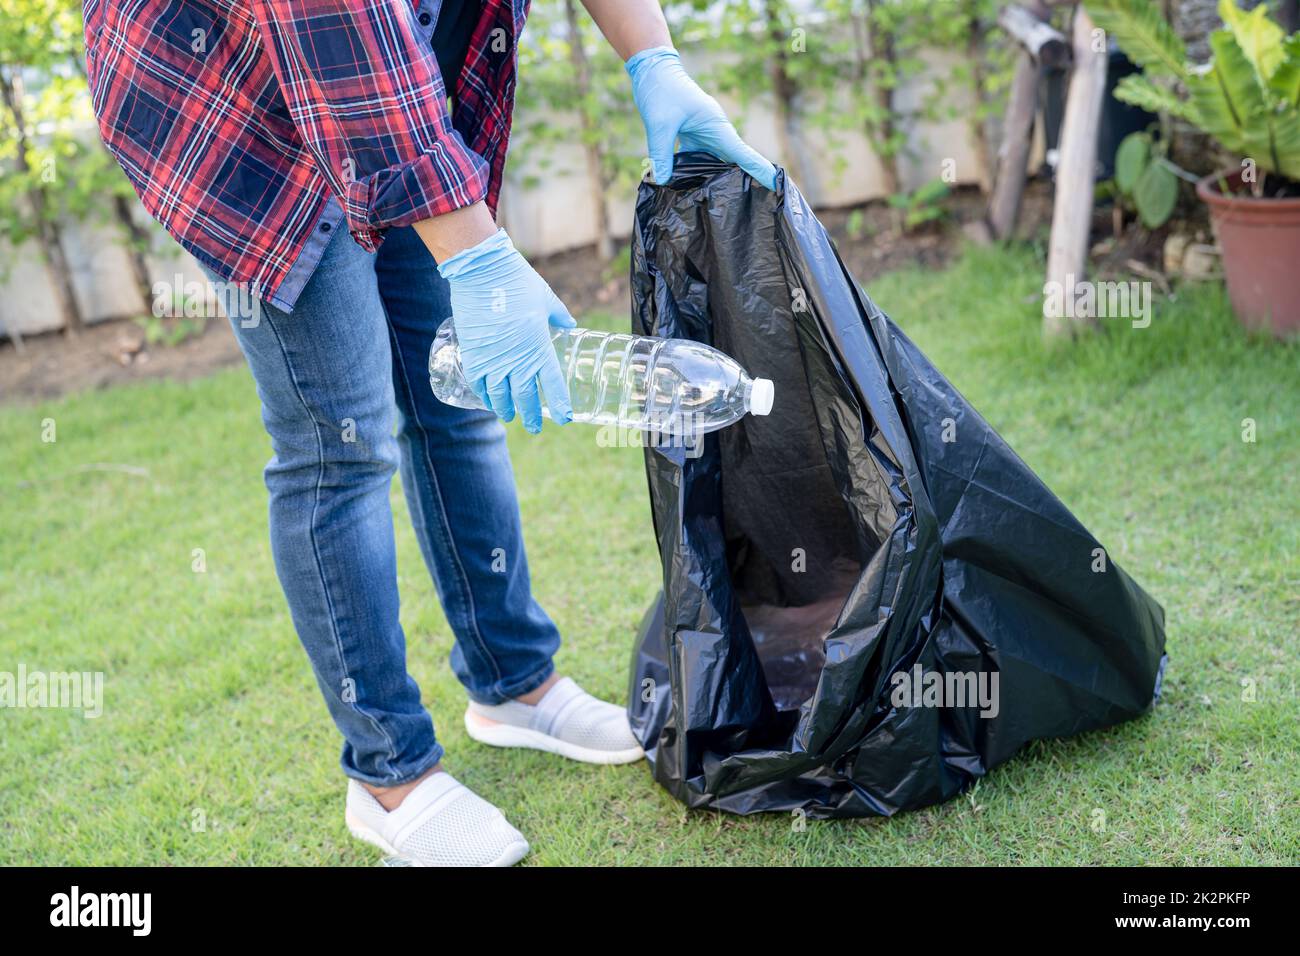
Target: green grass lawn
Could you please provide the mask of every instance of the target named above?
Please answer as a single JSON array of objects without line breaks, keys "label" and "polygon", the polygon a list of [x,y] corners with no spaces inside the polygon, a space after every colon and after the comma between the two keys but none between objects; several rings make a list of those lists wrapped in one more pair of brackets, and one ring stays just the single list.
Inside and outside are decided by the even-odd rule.
[{"label": "green grass lawn", "polygon": [[[395,488],[403,611],[413,672],[434,715],[452,772],[502,808],[533,844],[530,864],[989,864],[1294,863],[1300,860],[1300,640],[1300,478],[1300,349],[1246,338],[1231,320],[1221,289],[1193,289],[1158,307],[1150,329],[1118,323],[1076,347],[1045,349],[1037,338],[1041,267],[1029,251],[970,251],[950,272],[899,272],[876,281],[869,290],[1167,612],[1170,661],[1162,704],[1146,719],[1070,740],[1038,743],[948,804],[886,820],[811,823],[801,832],[783,814],[744,818],[685,810],[654,784],[644,764],[606,769],[476,745],[459,724],[465,698],[446,663],[451,639]],[[64,710],[0,710],[0,864],[375,864],[377,853],[350,839],[343,824],[337,740],[291,626],[270,562],[260,470],[268,454],[250,375],[240,367],[191,384],[151,383],[0,410],[0,670],[104,671],[105,713],[95,720]],[[597,447],[594,430],[576,426],[533,437],[509,426],[536,592],[566,636],[557,664],[595,693],[623,701],[633,632],[660,579],[640,450]],[[57,443],[40,441],[45,418],[56,421]],[[144,473],[84,468],[94,463],[135,466]],[[204,549],[207,572],[192,571],[193,549]],[[1255,421],[1256,442],[1242,441],[1243,419]]]}]

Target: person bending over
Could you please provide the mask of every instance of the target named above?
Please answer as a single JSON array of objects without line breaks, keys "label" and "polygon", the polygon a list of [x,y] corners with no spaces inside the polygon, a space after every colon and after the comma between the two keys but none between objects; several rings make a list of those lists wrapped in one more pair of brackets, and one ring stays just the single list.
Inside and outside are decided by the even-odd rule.
[{"label": "person bending over", "polygon": [[[556,424],[572,418],[567,389],[550,340],[550,327],[574,324],[568,310],[494,222],[509,134],[519,40],[528,0],[84,0],[88,75],[101,134],[151,213],[213,278],[254,377],[273,454],[265,469],[272,555],[295,627],[343,743],[347,823],[353,835],[420,865],[510,865],[525,856],[529,845],[500,811],[442,770],[443,751],[404,657],[389,488],[399,469],[420,549],[455,637],[450,663],[470,698],[464,722],[470,736],[487,744],[538,748],[576,760],[614,764],[642,757],[623,708],[595,699],[554,669],[559,633],[532,593],[502,421],[519,416],[529,433],[542,430],[542,394]],[[775,167],[743,143],[719,106],[685,72],[654,0],[582,0],[626,66],[657,182],[671,177],[675,143],[738,163],[763,187],[774,188]],[[454,321],[466,375],[490,412],[447,407],[433,397],[426,376],[427,349],[448,314]]]}]

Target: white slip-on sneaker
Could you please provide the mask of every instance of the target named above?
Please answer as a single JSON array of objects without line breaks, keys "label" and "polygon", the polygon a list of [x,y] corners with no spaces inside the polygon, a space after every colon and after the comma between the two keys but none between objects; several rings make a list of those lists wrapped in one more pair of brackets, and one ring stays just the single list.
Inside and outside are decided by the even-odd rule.
[{"label": "white slip-on sneaker", "polygon": [[349,779],[345,818],[351,834],[412,865],[421,866],[511,866],[528,854],[529,845],[522,835],[507,822],[500,810],[474,793],[445,772],[437,772],[422,780],[405,798],[396,810],[389,812],[357,781]]},{"label": "white slip-on sneaker", "polygon": [[601,764],[625,764],[644,758],[644,752],[631,731],[625,709],[602,701],[585,692],[569,677],[558,681],[535,706],[518,701],[509,701],[499,705],[486,705],[471,701],[465,715],[466,730],[473,739],[492,746],[532,748],[558,754],[579,761]]}]

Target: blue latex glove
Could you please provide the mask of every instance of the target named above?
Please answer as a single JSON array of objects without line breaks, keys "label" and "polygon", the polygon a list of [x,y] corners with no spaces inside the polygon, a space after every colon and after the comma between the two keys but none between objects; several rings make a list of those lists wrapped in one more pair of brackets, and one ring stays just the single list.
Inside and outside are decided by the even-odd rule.
[{"label": "blue latex glove", "polygon": [[498,230],[494,235],[444,261],[437,267],[450,286],[453,321],[465,375],[481,402],[508,423],[518,410],[526,430],[534,434],[542,429],[542,412],[538,386],[544,391],[553,422],[564,425],[573,418],[568,389],[551,340],[551,327],[570,328],[576,324],[563,303],[516,249],[504,230]]},{"label": "blue latex glove", "polygon": [[742,140],[715,99],[703,91],[686,72],[676,51],[670,47],[652,47],[636,54],[624,64],[632,80],[633,97],[644,123],[655,179],[660,184],[666,184],[672,176],[674,141],[680,141],[681,149],[707,151],[722,160],[736,164],[767,189],[775,190],[775,167]]}]

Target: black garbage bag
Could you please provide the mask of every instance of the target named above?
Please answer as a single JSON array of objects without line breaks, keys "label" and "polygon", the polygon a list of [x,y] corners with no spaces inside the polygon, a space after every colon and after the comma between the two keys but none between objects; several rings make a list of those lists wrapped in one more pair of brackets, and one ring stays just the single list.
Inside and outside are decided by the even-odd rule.
[{"label": "black garbage bag", "polygon": [[634,332],[706,342],[735,357],[751,374],[775,381],[774,411],[706,436],[696,447],[647,447],[646,463],[664,590],[641,624],[631,670],[629,714],[659,782],[687,805],[743,813],[801,809],[814,818],[891,814],[950,798],[1033,739],[1070,735],[1137,717],[1154,704],[1164,666],[1163,612],[850,277],[823,228],[784,173],[772,193],[706,153],[679,154],[669,185],[642,184],[637,201],[631,263]]}]

